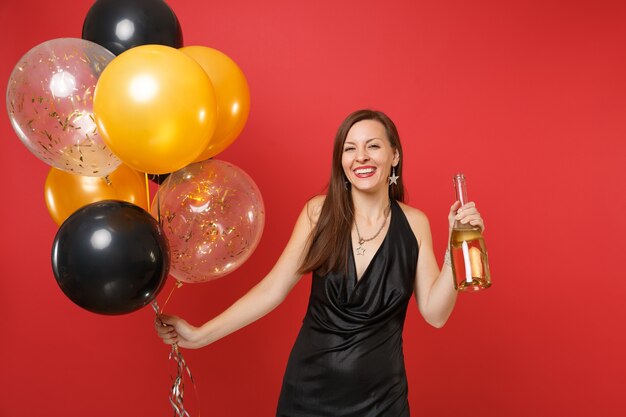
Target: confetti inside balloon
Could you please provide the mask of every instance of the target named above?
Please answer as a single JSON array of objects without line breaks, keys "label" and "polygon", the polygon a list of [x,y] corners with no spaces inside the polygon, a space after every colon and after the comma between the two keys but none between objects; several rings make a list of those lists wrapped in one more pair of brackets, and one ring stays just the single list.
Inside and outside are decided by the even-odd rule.
[{"label": "confetti inside balloon", "polygon": [[92,109],[94,90],[100,74],[115,56],[100,45],[82,39],[62,38],[48,41],[36,46],[20,59],[10,77],[7,89],[7,108],[12,125],[18,136],[31,152],[46,163],[62,170],[86,176],[105,176],[116,169],[121,162],[106,146],[97,132]]},{"label": "confetti inside balloon", "polygon": [[192,164],[170,175],[159,189],[157,197],[153,200],[152,213],[156,216],[159,211],[165,234],[169,242],[172,261],[170,273],[181,282],[194,283],[206,282],[223,276],[233,271],[246,261],[255,249],[260,239],[264,224],[264,206],[260,192],[253,180],[241,169],[231,164],[214,159]]}]

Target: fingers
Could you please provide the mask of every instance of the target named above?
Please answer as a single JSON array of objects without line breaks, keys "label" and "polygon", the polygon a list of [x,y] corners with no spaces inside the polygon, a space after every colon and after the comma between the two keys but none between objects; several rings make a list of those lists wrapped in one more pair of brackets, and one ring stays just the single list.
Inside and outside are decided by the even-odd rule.
[{"label": "fingers", "polygon": [[174,326],[171,324],[167,324],[167,322],[174,322],[176,318],[171,316],[158,315],[155,319],[155,328],[159,337],[161,338],[164,343],[170,345],[178,342],[178,335],[175,330]]},{"label": "fingers", "polygon": [[157,314],[157,319],[161,321],[163,324],[170,325],[175,325],[176,323],[179,319],[179,317],[162,314]]},{"label": "fingers", "polygon": [[472,209],[475,209],[476,206],[474,202],[469,202],[461,206],[459,202],[459,206],[460,206],[458,209],[457,212],[461,212]]},{"label": "fingers", "polygon": [[463,218],[463,219],[459,221],[463,224],[469,223],[470,225],[477,226],[481,228],[481,230],[484,229],[484,224],[482,219],[479,214],[474,214],[476,215],[469,215]]},{"label": "fingers", "polygon": [[479,213],[475,206],[475,202],[470,202],[463,205],[464,206],[458,208],[456,212],[455,219],[457,220],[461,220],[467,217],[468,216],[474,215],[478,215],[479,217]]},{"label": "fingers", "polygon": [[178,342],[178,334],[172,329],[170,330],[166,329],[158,330],[158,336],[162,339],[163,343],[168,344],[173,344]]},{"label": "fingers", "polygon": [[176,344],[178,343],[178,339],[177,337],[173,337],[169,338],[169,337],[167,338],[163,338],[162,340],[164,344],[171,345]]},{"label": "fingers", "polygon": [[479,227],[479,229],[482,231],[480,232],[484,232],[485,227],[483,222],[481,218],[480,220],[476,220],[470,221],[470,223],[471,225]]},{"label": "fingers", "polygon": [[454,218],[456,220],[463,224],[467,224],[468,223],[474,226],[478,226],[482,230],[484,231],[484,222],[481,216],[476,207],[474,202],[468,202],[468,203],[459,208],[458,209]]},{"label": "fingers", "polygon": [[172,318],[169,316],[158,314],[155,319],[155,328],[159,331],[169,328],[173,328],[173,323],[174,325]]},{"label": "fingers", "polygon": [[165,335],[172,332],[175,332],[175,328],[173,326],[164,324],[157,319],[156,321],[155,319],[155,328],[157,332],[160,336]]},{"label": "fingers", "polygon": [[453,215],[461,206],[461,205],[460,201],[457,200],[450,208],[450,211]]},{"label": "fingers", "polygon": [[462,223],[467,223],[474,220],[480,220],[481,218],[480,214],[477,212],[473,212],[475,213],[464,213],[460,215],[455,216],[455,219],[460,221]]}]

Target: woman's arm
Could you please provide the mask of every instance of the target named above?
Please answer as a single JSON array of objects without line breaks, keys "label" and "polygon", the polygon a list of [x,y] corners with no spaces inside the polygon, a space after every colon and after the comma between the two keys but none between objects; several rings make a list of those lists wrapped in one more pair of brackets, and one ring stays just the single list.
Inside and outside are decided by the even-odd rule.
[{"label": "woman's arm", "polygon": [[[420,312],[426,321],[433,326],[439,328],[445,324],[452,312],[456,301],[457,292],[454,288],[452,270],[449,265],[444,264],[440,271],[435,257],[432,245],[432,237],[428,219],[424,213],[416,209],[406,206],[407,217],[418,241],[420,250],[418,259],[414,290]],[[459,210],[460,203],[456,202],[451,206],[448,218],[449,222],[449,235],[456,220],[484,228],[483,222],[473,202],[468,203]]]},{"label": "woman's arm", "polygon": [[297,272],[305,254],[309,235],[316,221],[316,217],[323,201],[323,196],[318,196],[309,201],[298,218],[291,237],[279,259],[268,275],[224,312],[199,327],[192,326],[184,320],[175,316],[160,315],[157,319],[155,326],[159,335],[167,345],[175,343],[184,348],[200,348],[216,341],[264,316],[280,304],[302,276]]}]

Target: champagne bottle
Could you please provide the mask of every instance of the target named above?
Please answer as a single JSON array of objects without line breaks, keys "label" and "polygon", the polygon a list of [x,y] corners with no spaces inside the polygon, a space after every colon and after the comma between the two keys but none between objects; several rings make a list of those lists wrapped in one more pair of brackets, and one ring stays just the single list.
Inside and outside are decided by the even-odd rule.
[{"label": "champagne bottle", "polygon": [[[449,245],[455,289],[462,291],[473,292],[483,290],[491,286],[491,280],[488,262],[488,256],[483,236],[479,227],[468,224],[470,223],[463,224],[457,220],[454,224],[450,239]],[[455,187],[456,199],[463,205],[468,203],[465,176],[461,173],[457,173],[453,178]]]}]

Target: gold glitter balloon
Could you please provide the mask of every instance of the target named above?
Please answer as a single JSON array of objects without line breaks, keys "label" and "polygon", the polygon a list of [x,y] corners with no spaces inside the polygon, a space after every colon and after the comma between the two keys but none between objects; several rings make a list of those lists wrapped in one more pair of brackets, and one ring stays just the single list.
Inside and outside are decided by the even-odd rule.
[{"label": "gold glitter balloon", "polygon": [[61,38],[45,42],[31,49],[16,65],[10,77],[7,89],[7,108],[12,125],[19,138],[33,154],[53,167],[85,176],[104,176],[115,170],[120,163],[119,159],[107,148],[98,134],[92,111],[92,103],[93,93],[99,76],[106,65],[113,60],[114,55],[99,45],[82,39],[70,38]]},{"label": "gold glitter balloon", "polygon": [[264,224],[264,206],[260,192],[253,180],[241,169],[231,164],[213,159],[192,164],[170,175],[160,187],[157,195],[153,201],[152,212],[155,216],[160,212],[164,232],[169,242],[171,254],[171,274],[180,281],[190,283],[204,282],[221,277],[233,271],[246,261],[256,247],[260,239]]}]

